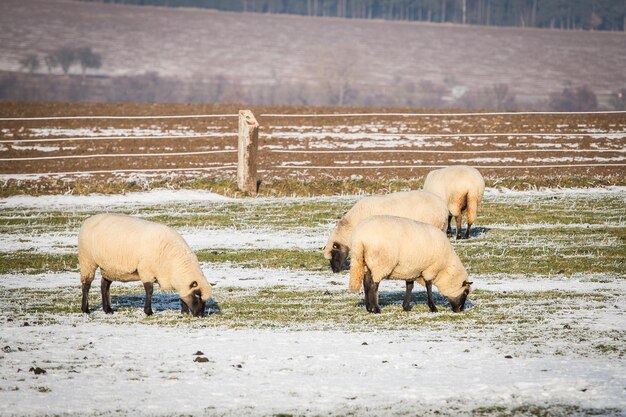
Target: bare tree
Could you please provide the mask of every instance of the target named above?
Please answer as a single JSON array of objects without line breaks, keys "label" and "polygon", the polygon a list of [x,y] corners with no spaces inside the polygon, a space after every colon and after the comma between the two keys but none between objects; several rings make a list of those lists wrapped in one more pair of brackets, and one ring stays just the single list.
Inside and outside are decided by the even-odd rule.
[{"label": "bare tree", "polygon": [[515,100],[515,96],[509,92],[509,88],[507,84],[496,84],[491,87],[491,95],[493,98],[496,110],[515,110],[516,106]]},{"label": "bare tree", "polygon": [[85,47],[76,49],[76,54],[77,58],[82,70],[83,76],[87,69],[97,69],[101,67],[102,63],[100,54],[96,53],[92,51],[91,47]]},{"label": "bare tree", "polygon": [[64,74],[68,74],[71,66],[77,61],[77,54],[75,48],[66,47],[62,47],[54,51],[52,55],[56,58],[56,59]]},{"label": "bare tree", "polygon": [[57,59],[54,55],[46,55],[44,58],[44,62],[47,68],[49,73],[51,73],[55,68],[59,66]]},{"label": "bare tree", "polygon": [[40,60],[36,54],[29,54],[19,60],[20,68],[26,70],[31,74],[37,71],[40,67]]},{"label": "bare tree", "polygon": [[618,91],[612,94],[611,97],[610,101],[612,106],[613,106],[614,110],[626,110],[626,88],[623,88]]},{"label": "bare tree", "polygon": [[550,109],[557,111],[596,111],[598,106],[596,94],[587,86],[582,86],[575,89],[567,87],[560,93],[550,93],[549,104]]}]

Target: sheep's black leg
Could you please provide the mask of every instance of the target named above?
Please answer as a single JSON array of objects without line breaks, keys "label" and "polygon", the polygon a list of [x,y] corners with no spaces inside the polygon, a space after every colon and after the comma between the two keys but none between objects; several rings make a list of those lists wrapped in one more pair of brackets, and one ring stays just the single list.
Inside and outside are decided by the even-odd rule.
[{"label": "sheep's black leg", "polygon": [[465,239],[469,239],[470,235],[470,229],[472,225],[473,224],[469,223],[468,222],[467,227],[465,234]]},{"label": "sheep's black leg", "polygon": [[452,217],[451,213],[448,217],[447,234],[448,237],[450,237],[452,236],[451,223]]},{"label": "sheep's black leg", "polygon": [[371,272],[368,271],[365,276],[364,281],[364,287],[366,294],[366,304],[368,312],[377,314],[381,312],[380,308],[378,304],[378,283],[374,282],[371,275]]},{"label": "sheep's black leg", "polygon": [[81,286],[82,288],[82,294],[81,311],[88,314],[89,312],[88,295],[92,281],[83,281]]},{"label": "sheep's black leg", "polygon": [[372,280],[371,279],[371,275],[368,270],[368,273],[367,271],[363,280],[364,298],[365,305],[368,312],[371,312],[372,308],[370,306],[370,295],[369,295],[371,287]]},{"label": "sheep's black leg", "polygon": [[151,282],[145,282],[143,283],[146,294],[145,297],[144,311],[146,315],[152,315],[153,313],[151,306],[152,301],[153,289],[153,283]]},{"label": "sheep's black leg", "polygon": [[103,310],[106,314],[112,314],[113,312],[110,302],[110,288],[112,281],[109,280],[103,277],[101,277],[102,304]]},{"label": "sheep's black leg", "polygon": [[437,308],[436,308],[432,292],[432,282],[429,280],[425,280],[426,287],[427,293],[428,305],[430,309],[431,312],[437,312]]},{"label": "sheep's black leg", "polygon": [[190,312],[189,308],[185,302],[181,299],[181,313],[185,314],[189,314]]},{"label": "sheep's black leg", "polygon": [[403,310],[406,311],[410,311],[411,309],[410,302],[411,298],[411,294],[414,286],[414,281],[406,281],[406,292],[403,304]]},{"label": "sheep's black leg", "polygon": [[456,218],[456,239],[462,239],[461,229],[462,223],[462,213],[458,215]]}]

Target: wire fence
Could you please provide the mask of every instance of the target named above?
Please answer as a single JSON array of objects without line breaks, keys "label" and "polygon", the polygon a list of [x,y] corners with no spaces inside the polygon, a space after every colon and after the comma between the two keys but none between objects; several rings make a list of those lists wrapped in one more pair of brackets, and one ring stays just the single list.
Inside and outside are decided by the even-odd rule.
[{"label": "wire fence", "polygon": [[[544,155],[612,155],[604,161],[585,160],[565,161],[561,164],[536,161],[531,164],[511,164],[504,160],[495,164],[473,164],[478,168],[502,170],[591,167],[624,167],[622,154],[626,153],[626,120],[619,119],[617,125],[620,130],[609,130],[601,131],[590,129],[564,133],[560,131],[440,133],[376,133],[376,137],[382,140],[403,138],[413,140],[450,139],[462,144],[474,140],[482,140],[491,138],[544,140],[548,142],[565,137],[572,140],[583,139],[603,139],[604,145],[586,149],[574,148],[541,147],[542,143],[523,149],[514,149],[507,147],[500,149],[416,149],[405,146],[393,146],[388,149],[357,147],[342,149],[346,134],[338,134],[332,131],[307,132],[294,125],[291,130],[267,134],[267,141],[275,143],[261,147],[261,152],[281,158],[291,155],[305,155],[309,157],[328,155],[381,155],[393,154],[414,155],[515,155],[533,154]],[[27,162],[63,161],[97,159],[149,158],[160,159],[235,154],[239,152],[231,145],[221,145],[224,149],[197,150],[166,152],[116,152],[76,153],[85,151],[72,149],[71,143],[92,142],[103,142],[108,150],[120,146],[118,142],[141,141],[171,141],[227,139],[238,137],[236,132],[221,131],[174,135],[91,135],[60,137],[0,137],[0,157],[0,162],[12,163],[16,166],[15,173],[4,170],[3,174],[28,174],[20,163]],[[306,113],[301,114],[261,113],[259,117],[267,119],[267,123],[261,123],[262,129],[272,131],[272,119],[370,118],[451,118],[539,116],[626,115],[626,111],[599,111],[595,112],[490,112],[456,113]],[[308,170],[378,170],[429,169],[443,167],[451,164],[415,162],[405,164],[391,163],[347,163],[340,161],[325,165],[296,160],[292,161],[287,160],[261,167],[261,171]],[[239,114],[188,114],[182,115],[124,116],[86,116],[10,117],[0,118],[0,122],[10,122],[83,121],[88,125],[90,120],[150,120],[225,119],[236,118]],[[152,173],[232,170],[237,167],[235,160],[222,159],[218,166],[166,167],[154,167],[119,169],[97,169],[33,172],[42,175],[65,175],[140,172]],[[30,148],[23,145],[58,143],[59,151],[70,149],[72,153],[48,155],[6,156],[9,151],[20,151],[22,147],[34,152],[41,151],[35,145]],[[308,141],[305,149],[281,149],[280,141],[286,137]],[[319,149],[314,146],[318,138],[338,144],[331,149]],[[368,132],[360,132],[358,129],[350,135],[367,139]],[[23,124],[20,129],[27,129]]]}]

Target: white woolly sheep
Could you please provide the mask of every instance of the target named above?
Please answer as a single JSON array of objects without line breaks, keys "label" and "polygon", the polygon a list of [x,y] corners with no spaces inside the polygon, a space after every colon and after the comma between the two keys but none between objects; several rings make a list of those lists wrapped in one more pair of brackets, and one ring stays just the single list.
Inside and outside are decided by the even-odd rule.
[{"label": "white woolly sheep", "polygon": [[435,194],[421,190],[414,191],[398,192],[386,195],[365,197],[357,202],[337,223],[331,233],[324,250],[324,256],[330,263],[333,272],[341,271],[349,253],[350,249],[353,228],[361,221],[373,215],[390,215],[408,218],[430,224],[442,230],[446,230],[448,218],[448,209],[444,201]]},{"label": "white woolly sheep", "polygon": [[435,170],[430,172],[427,176],[424,183],[423,189],[431,192],[437,195],[443,199],[447,205],[449,211],[447,235],[452,236],[450,222],[453,215],[456,219],[456,238],[461,239],[462,212],[466,210],[467,222],[467,227],[464,238],[469,238],[470,233],[470,229],[476,220],[478,207],[483,196],[485,185],[483,177],[477,169],[467,166],[452,166]]},{"label": "white woolly sheep", "polygon": [[112,281],[142,281],[146,293],[144,312],[148,315],[153,314],[151,306],[153,283],[157,282],[162,289],[174,288],[180,295],[182,312],[198,316],[204,316],[206,302],[211,296],[212,288],[201,271],[197,258],[185,241],[178,233],[168,226],[120,214],[99,214],[88,218],[82,224],[78,239],[80,274],[82,289],[82,312],[89,313],[88,293],[98,267],[101,272],[102,307],[106,314],[112,313],[109,290]]},{"label": "white woolly sheep", "polygon": [[[358,224],[352,234],[352,256],[349,289],[357,292],[363,283],[367,312],[380,313],[378,302],[378,287],[381,280],[386,279],[412,281],[416,280],[426,286],[429,307],[432,312],[437,311],[432,293],[432,284],[436,285],[440,293],[448,299],[454,312],[462,311],[472,283],[467,281],[468,275],[460,260],[443,232],[436,227],[404,218],[392,216],[373,216]],[[402,307],[407,311],[410,298],[408,290]]]}]

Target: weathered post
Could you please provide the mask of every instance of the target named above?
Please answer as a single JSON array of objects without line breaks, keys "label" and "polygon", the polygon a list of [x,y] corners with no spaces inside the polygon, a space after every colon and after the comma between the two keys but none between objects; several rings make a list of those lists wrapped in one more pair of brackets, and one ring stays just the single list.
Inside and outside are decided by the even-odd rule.
[{"label": "weathered post", "polygon": [[237,183],[240,190],[254,195],[257,191],[257,162],[258,140],[258,133],[259,125],[253,114],[250,110],[239,110],[239,123],[238,158]]}]

